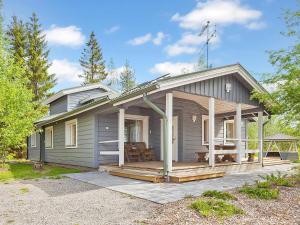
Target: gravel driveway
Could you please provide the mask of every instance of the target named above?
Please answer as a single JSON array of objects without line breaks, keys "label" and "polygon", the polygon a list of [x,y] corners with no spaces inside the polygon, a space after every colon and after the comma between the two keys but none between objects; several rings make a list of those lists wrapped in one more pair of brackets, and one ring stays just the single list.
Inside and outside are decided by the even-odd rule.
[{"label": "gravel driveway", "polygon": [[93,185],[67,178],[57,180],[49,179],[44,179],[29,181],[20,181],[7,184],[0,183],[0,224],[49,224],[53,225],[57,224],[61,225],[70,224],[74,225],[77,224],[81,225],[86,224],[141,224],[141,221],[149,216],[152,211],[159,206],[154,203]]}]

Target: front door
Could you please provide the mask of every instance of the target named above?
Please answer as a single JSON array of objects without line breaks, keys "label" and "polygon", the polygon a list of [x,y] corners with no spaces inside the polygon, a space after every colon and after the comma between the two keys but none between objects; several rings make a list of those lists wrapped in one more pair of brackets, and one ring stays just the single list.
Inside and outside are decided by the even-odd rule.
[{"label": "front door", "polygon": [[[178,117],[176,116],[173,117],[172,136],[173,134],[172,141],[172,160],[174,161],[178,161]],[[161,118],[161,155],[161,160],[163,160],[163,121]]]}]

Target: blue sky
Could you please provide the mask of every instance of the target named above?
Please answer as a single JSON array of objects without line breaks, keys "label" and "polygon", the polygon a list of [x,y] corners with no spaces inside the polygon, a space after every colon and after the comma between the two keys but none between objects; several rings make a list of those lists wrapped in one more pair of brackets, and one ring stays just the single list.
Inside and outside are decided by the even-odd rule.
[{"label": "blue sky", "polygon": [[202,26],[208,19],[217,25],[217,36],[212,42],[210,50],[210,62],[214,67],[239,62],[259,79],[259,74],[274,71],[268,60],[267,50],[276,49],[288,46],[288,41],[278,33],[284,30],[284,23],[280,18],[284,9],[292,9],[296,7],[296,0],[215,0],[207,1],[185,0],[153,0],[149,1],[133,0],[128,1],[120,0],[99,1],[93,0],[86,1],[78,0],[69,1],[65,0],[4,0],[4,14],[5,24],[9,21],[13,14],[26,21],[33,12],[37,13],[46,35],[52,63],[51,72],[57,73],[58,83],[54,90],[56,90],[80,84],[80,80],[76,77],[81,70],[78,61],[82,50],[90,32],[94,31],[101,46],[106,63],[113,58],[117,71],[121,70],[126,58],[135,69],[137,81],[140,82],[151,79],[168,72],[175,74],[183,71],[193,71],[203,45],[203,39],[197,36]]}]

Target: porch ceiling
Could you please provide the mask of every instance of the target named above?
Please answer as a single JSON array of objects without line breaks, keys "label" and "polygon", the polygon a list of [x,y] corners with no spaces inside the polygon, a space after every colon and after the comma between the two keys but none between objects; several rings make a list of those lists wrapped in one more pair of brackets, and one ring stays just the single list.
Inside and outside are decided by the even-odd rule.
[{"label": "porch ceiling", "polygon": [[[173,93],[174,97],[193,101],[197,103],[203,107],[208,110],[209,106],[209,97],[196,95],[186,93],[177,91],[174,91]],[[220,114],[225,113],[232,112],[236,111],[236,107],[237,103],[233,102],[226,101],[218,99],[215,99],[215,112],[216,114]],[[257,106],[250,105],[246,104],[241,104],[242,110],[247,110],[257,108]]]}]

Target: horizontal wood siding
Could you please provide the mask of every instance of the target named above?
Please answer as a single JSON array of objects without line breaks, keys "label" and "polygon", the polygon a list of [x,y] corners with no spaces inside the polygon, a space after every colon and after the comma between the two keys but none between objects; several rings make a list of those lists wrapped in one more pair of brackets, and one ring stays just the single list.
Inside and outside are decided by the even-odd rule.
[{"label": "horizontal wood siding", "polygon": [[37,161],[40,160],[40,134],[36,134],[36,147],[31,147],[31,137],[28,137],[28,147],[27,145],[28,153],[28,159],[31,160]]},{"label": "horizontal wood siding", "polygon": [[51,103],[50,104],[49,111],[50,109],[50,115],[59,114],[57,113],[67,112],[68,108],[68,105],[67,96],[64,96],[56,100]]},{"label": "horizontal wood siding", "polygon": [[[45,149],[45,161],[48,162],[76,165],[90,167],[97,167],[94,156],[95,129],[95,114],[92,112],[82,114],[77,117],[71,118],[65,121],[61,121],[54,124],[52,124],[54,137],[53,138],[53,149]],[[65,148],[65,122],[77,118],[77,127],[78,131],[77,142],[77,148]]]},{"label": "horizontal wood siding", "polygon": [[[258,105],[258,102],[250,99],[252,89],[250,88],[241,80],[243,78],[237,78],[238,75],[234,74],[230,74],[224,76],[210,79],[199,82],[194,83],[178,87],[176,90],[192,94],[215,97],[216,98],[223,100],[248,104],[254,105]],[[231,90],[228,94],[225,87],[227,82],[231,84]]]},{"label": "horizontal wood siding", "polygon": [[103,93],[104,91],[105,90],[99,88],[97,89],[96,89],[75,93],[68,95],[68,111],[70,111],[75,108],[79,106],[80,104],[79,102],[82,100],[87,98],[96,94]]}]

